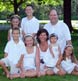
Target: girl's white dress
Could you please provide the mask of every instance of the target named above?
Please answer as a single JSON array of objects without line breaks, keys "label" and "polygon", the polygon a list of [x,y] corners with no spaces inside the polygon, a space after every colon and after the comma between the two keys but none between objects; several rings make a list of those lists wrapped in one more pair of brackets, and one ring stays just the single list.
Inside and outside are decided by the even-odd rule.
[{"label": "girl's white dress", "polygon": [[47,66],[50,67],[55,67],[57,62],[59,58],[59,57],[58,44],[54,44],[53,46],[52,44],[52,49],[54,56],[54,58],[50,52],[49,48],[48,47],[49,54],[46,54],[45,58],[44,56],[44,60]]},{"label": "girl's white dress", "polygon": [[27,53],[27,50],[25,56],[24,57],[24,61],[23,66],[25,70],[35,69],[34,70],[36,69],[35,63],[36,53],[36,46],[34,46],[34,52],[30,54]]},{"label": "girl's white dress", "polygon": [[62,68],[68,73],[70,74],[74,69],[76,65],[78,68],[78,65],[77,64],[72,62],[71,59],[67,58],[65,59],[67,60],[63,60],[61,63]]}]

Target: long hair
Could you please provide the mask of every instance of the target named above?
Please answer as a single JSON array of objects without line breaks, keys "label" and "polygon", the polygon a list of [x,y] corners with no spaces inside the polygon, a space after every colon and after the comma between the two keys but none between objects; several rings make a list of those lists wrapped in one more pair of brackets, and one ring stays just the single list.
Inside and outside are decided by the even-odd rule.
[{"label": "long hair", "polygon": [[71,58],[72,63],[73,62],[77,61],[76,60],[74,53],[73,46],[71,45],[66,45],[65,49],[64,50],[63,56],[63,60],[66,60],[66,54],[65,50],[69,47],[73,48],[72,49]]},{"label": "long hair", "polygon": [[[20,16],[16,15],[12,15],[10,19],[10,22],[12,22],[13,19],[18,19],[19,21],[18,27],[19,26],[20,27],[21,20]],[[11,27],[13,27],[12,23],[11,23]]]}]

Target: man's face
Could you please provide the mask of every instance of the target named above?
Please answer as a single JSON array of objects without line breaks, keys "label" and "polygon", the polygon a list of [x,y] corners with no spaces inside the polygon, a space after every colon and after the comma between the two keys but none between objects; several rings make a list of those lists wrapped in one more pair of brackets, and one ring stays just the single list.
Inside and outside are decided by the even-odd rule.
[{"label": "man's face", "polygon": [[49,17],[50,21],[52,24],[56,24],[58,20],[58,16],[56,10],[51,10],[53,11],[50,11]]},{"label": "man's face", "polygon": [[29,16],[33,15],[34,10],[33,9],[31,6],[27,6],[25,10],[26,15]]}]

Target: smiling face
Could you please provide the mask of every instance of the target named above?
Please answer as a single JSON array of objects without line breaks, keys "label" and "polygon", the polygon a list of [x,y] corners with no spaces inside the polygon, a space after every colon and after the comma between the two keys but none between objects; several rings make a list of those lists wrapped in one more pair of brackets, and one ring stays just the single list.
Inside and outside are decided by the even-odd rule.
[{"label": "smiling face", "polygon": [[26,15],[28,16],[32,16],[34,11],[32,7],[31,6],[27,6],[25,10]]},{"label": "smiling face", "polygon": [[12,31],[13,39],[14,40],[19,40],[20,31],[18,30],[14,30]]},{"label": "smiling face", "polygon": [[71,56],[71,55],[73,51],[72,47],[70,46],[68,47],[66,47],[65,52],[66,56]]},{"label": "smiling face", "polygon": [[42,33],[41,33],[39,37],[40,41],[41,42],[45,42],[47,40],[47,36],[45,32],[44,32]]},{"label": "smiling face", "polygon": [[57,23],[58,21],[58,16],[56,10],[51,10],[49,16],[50,21],[53,25]]},{"label": "smiling face", "polygon": [[13,18],[11,22],[13,28],[18,28],[20,23],[20,20],[17,18]]},{"label": "smiling face", "polygon": [[34,45],[34,39],[30,36],[26,37],[25,38],[25,42],[26,46],[30,47]]},{"label": "smiling face", "polygon": [[57,37],[50,37],[50,41],[53,45],[54,44],[57,42]]}]

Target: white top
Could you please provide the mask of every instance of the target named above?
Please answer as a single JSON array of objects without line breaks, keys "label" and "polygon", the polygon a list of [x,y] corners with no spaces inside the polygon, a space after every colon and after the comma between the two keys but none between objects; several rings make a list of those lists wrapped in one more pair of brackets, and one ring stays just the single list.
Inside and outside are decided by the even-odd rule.
[{"label": "white top", "polygon": [[39,21],[34,17],[30,20],[29,21],[27,17],[24,17],[22,20],[21,24],[22,30],[23,30],[25,34],[30,33],[30,34],[37,33],[37,32],[39,28]]},{"label": "white top", "polygon": [[[23,37],[22,30],[20,27],[20,35],[19,39],[21,39],[22,41]],[[10,34],[10,38],[12,41],[13,38],[12,33],[12,29],[9,30]]]},{"label": "white top", "polygon": [[71,59],[66,57],[66,60],[63,60],[61,63],[62,68],[68,73],[70,74],[74,69],[77,65],[78,68],[78,65],[75,63],[71,61]]},{"label": "white top", "polygon": [[33,53],[29,54],[28,53],[26,49],[26,53],[24,57],[24,68],[31,69],[35,69],[35,65],[36,53],[36,46],[34,46],[34,49]]},{"label": "white top", "polygon": [[54,56],[54,58],[58,59],[59,57],[59,53],[60,55],[59,50],[59,46],[56,42],[56,44],[52,44],[52,49]]},{"label": "white top", "polygon": [[9,40],[11,41],[7,41],[9,42],[7,43],[5,48],[4,51],[4,52],[8,54],[7,58],[15,64],[17,64],[19,59],[20,59],[21,55],[25,54],[26,50],[25,52],[25,47],[24,43],[20,40],[19,41],[17,44],[12,40]]},{"label": "white top", "polygon": [[40,51],[40,59],[43,59],[45,65],[49,67],[54,67],[55,65],[55,61],[52,56],[50,52],[49,47],[46,51],[42,51],[39,47]]},{"label": "white top", "polygon": [[55,25],[52,25],[50,22],[43,27],[49,32],[49,35],[53,33],[55,33],[58,37],[58,43],[61,49],[62,53],[63,53],[66,43],[67,40],[71,40],[71,37],[70,32],[67,25],[63,22],[61,21],[57,21],[59,22]]}]

